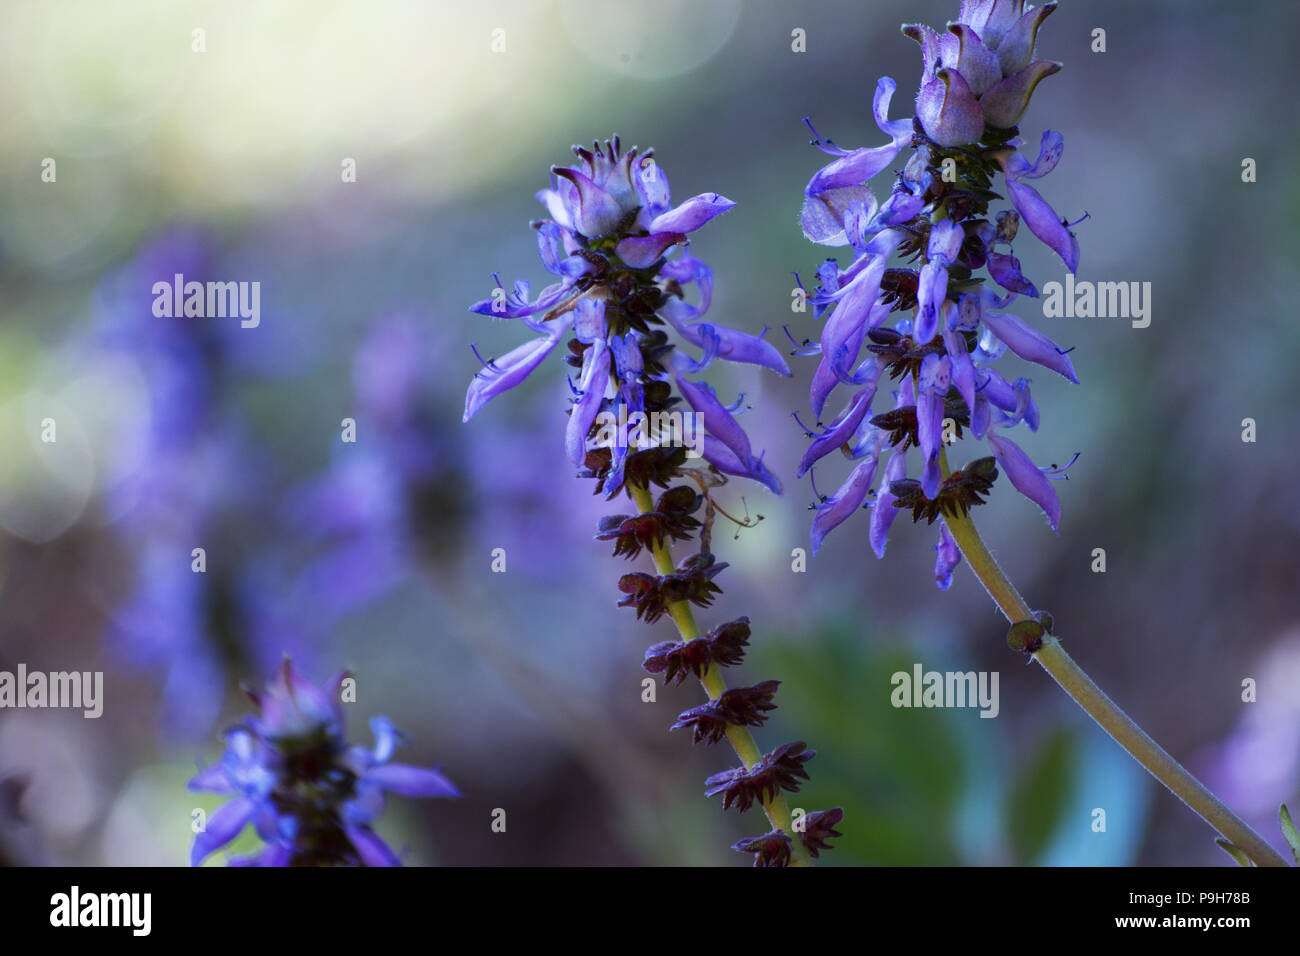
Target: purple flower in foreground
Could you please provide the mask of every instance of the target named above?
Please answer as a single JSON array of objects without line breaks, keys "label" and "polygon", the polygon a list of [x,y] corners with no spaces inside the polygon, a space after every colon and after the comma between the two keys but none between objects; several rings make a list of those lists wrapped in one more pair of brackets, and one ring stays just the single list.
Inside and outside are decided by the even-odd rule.
[{"label": "purple flower in foreground", "polygon": [[[1075,236],[1030,183],[1054,169],[1064,150],[1060,133],[1046,131],[1033,164],[1021,156],[1018,123],[1039,80],[1059,70],[1059,64],[1032,60],[1038,29],[1055,4],[1025,10],[1023,0],[965,0],[959,18],[941,34],[918,24],[903,29],[922,46],[923,71],[915,121],[886,119],[894,81],[880,79],[873,107],[875,122],[891,139],[883,146],[847,151],[817,137],[813,144],[838,158],[815,175],[805,190],[804,233],[813,243],[850,246],[856,258],[846,270],[830,259],[818,269],[819,285],[809,299],[823,325],[819,343],[806,342],[805,354],[821,355],[810,389],[810,405],[819,420],[830,395],[841,384],[854,390],[838,414],[812,432],[800,475],[837,449],[856,464],[845,482],[817,505],[810,536],[814,552],[830,531],[863,506],[870,508],[869,542],[882,558],[888,530],[899,510],[908,508],[916,520],[959,516],[982,501],[1002,467],[1012,485],[1041,508],[1055,531],[1061,508],[1051,483],[1064,469],[1038,467],[1018,445],[1000,432],[1021,423],[1036,432],[1040,418],[1026,378],[1010,383],[991,366],[1008,350],[1077,384],[1077,376],[1067,351],[1007,309],[1018,295],[1037,297],[1037,287],[1023,275],[1012,246],[1022,224],[1075,271],[1080,253]],[[945,475],[944,450],[968,431],[993,452]],[[936,549],[935,582],[945,589],[961,554],[945,526]],[[879,204],[866,180],[886,170],[906,148],[912,153]],[[1013,208],[990,213],[998,174]],[[920,468],[909,478],[906,451],[914,445],[920,450]],[[880,393],[892,397],[892,407],[882,412],[871,407]],[[977,272],[983,268],[1005,294],[996,293]]]},{"label": "purple flower in foreground", "polygon": [[[644,653],[643,668],[675,684],[692,674],[706,682],[710,700],[682,712],[672,729],[688,729],[694,742],[711,747],[727,740],[739,756],[754,749],[749,727],[762,727],[776,706],[777,680],[719,691],[720,669],[740,664],[750,637],[749,619],[741,617],[698,636],[691,607],[708,608],[722,589],[715,579],[728,566],[709,552],[714,515],[730,515],[715,503],[711,493],[730,476],[750,477],[780,494],[780,486],[735,415],[744,398],[728,404],[703,376],[717,358],[758,365],[788,376],[786,360],[768,340],[705,320],[712,293],[712,271],[694,255],[667,256],[694,230],[734,205],[716,194],[703,194],[671,208],[666,177],[647,154],[623,153],[617,139],[589,150],[574,147],[581,166],[552,170],[552,187],[538,194],[552,218],[537,224],[542,263],[559,280],[533,299],[526,282],[473,305],[472,312],[520,319],[537,337],[485,365],[470,384],[463,417],[467,421],[487,402],[520,383],[564,340],[571,398],[564,448],[570,463],[611,499],[623,492],[635,503],[635,512],[608,514],[597,524],[596,540],[612,543],[614,556],[632,560],[650,551],[658,573],[632,571],[619,577],[620,603],[649,624],[671,617],[681,640],[656,642]],[[824,826],[814,840],[796,843],[783,832],[789,816],[780,791],[797,790],[813,752],[793,742],[769,753],[760,766],[743,765],[708,779],[709,793],[723,793],[723,805],[744,811],[759,803],[776,830],[737,845],[765,865],[807,863],[834,833]],[[674,562],[671,547],[698,536],[699,549]],[[845,162],[856,171],[877,160]]]},{"label": "purple flower in foreground", "polygon": [[[551,187],[536,194],[551,216],[535,224],[542,263],[558,280],[532,299],[529,284],[521,279],[509,294],[503,287],[470,308],[475,313],[519,320],[538,336],[485,364],[468,387],[463,419],[467,422],[490,400],[520,384],[569,336],[566,359],[577,375],[569,381],[574,396],[565,438],[566,450],[575,467],[599,470],[607,495],[622,487],[627,457],[639,448],[657,447],[664,436],[655,432],[655,422],[681,422],[673,385],[703,422],[705,438],[693,451],[722,473],[757,479],[779,494],[780,484],[753,449],[733,414],[706,384],[694,380],[718,358],[765,367],[784,375],[791,374],[782,353],[766,339],[704,320],[712,293],[712,273],[702,261],[688,254],[669,259],[668,252],[687,243],[687,236],[735,204],[718,194],[705,193],[672,207],[666,173],[653,161],[653,152],[623,151],[617,137],[590,150],[574,146],[578,166],[552,168]],[[603,429],[601,421],[630,423],[626,428]],[[685,289],[696,287],[698,304],[687,302]],[[685,352],[683,344],[700,350],[699,359]],[[602,461],[596,466],[588,459],[598,448]],[[669,330],[676,332],[682,344],[670,342]]]},{"label": "purple flower in foreground", "polygon": [[217,763],[199,772],[190,782],[190,789],[228,794],[231,799],[214,812],[194,841],[190,864],[197,866],[214,851],[232,842],[250,822],[267,846],[254,857],[232,861],[232,865],[287,866],[400,866],[400,860],[371,827],[383,808],[383,790],[411,797],[459,797],[457,789],[436,770],[388,762],[402,737],[387,718],[377,716],[369,722],[375,739],[374,747],[346,746],[341,694],[344,673],[321,688],[295,675],[287,658],[263,693],[249,693],[260,713],[226,732],[226,751]]}]

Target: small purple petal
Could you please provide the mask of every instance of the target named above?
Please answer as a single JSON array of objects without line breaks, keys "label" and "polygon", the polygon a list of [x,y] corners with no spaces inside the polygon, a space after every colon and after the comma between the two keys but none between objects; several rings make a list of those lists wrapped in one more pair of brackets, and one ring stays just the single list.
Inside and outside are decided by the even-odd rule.
[{"label": "small purple petal", "polygon": [[888,530],[901,510],[893,505],[895,498],[888,490],[890,483],[903,480],[906,476],[906,454],[895,451],[889,459],[885,469],[885,473],[878,496],[872,507],[869,525],[869,543],[878,558],[883,558],[886,548]]},{"label": "small purple petal", "polygon": [[874,209],[877,202],[869,187],[862,185],[830,189],[805,198],[801,213],[801,227],[806,238],[815,243],[823,245],[842,246],[848,244],[844,223],[845,216],[850,205],[857,200]]},{"label": "small purple petal", "polygon": [[824,409],[826,399],[834,388],[839,383],[839,379],[832,367],[829,358],[823,355],[812,378],[810,386],[810,405],[813,415],[819,420]]},{"label": "small purple petal", "polygon": [[815,462],[846,443],[857,430],[870,408],[876,389],[875,383],[855,394],[843,412],[828,429],[812,441],[800,462],[796,475],[801,478]]},{"label": "small purple petal", "polygon": [[880,77],[873,94],[873,118],[881,132],[904,145],[910,142],[913,128],[911,118],[902,118],[892,121],[888,120],[889,107],[898,85],[891,77]]},{"label": "small purple petal", "polygon": [[964,78],[975,95],[981,95],[1002,79],[1004,73],[999,66],[999,56],[987,47],[975,30],[965,24],[950,23],[947,28],[957,42],[951,45],[950,61],[946,60],[946,65],[954,67]]},{"label": "small purple petal", "polygon": [[990,47],[996,48],[999,42],[1012,27],[1020,16],[1023,9],[1024,0],[962,0],[959,20],[973,27]]},{"label": "small purple petal", "polygon": [[935,581],[940,590],[946,590],[951,586],[953,570],[961,563],[961,553],[946,524],[940,523],[940,541],[935,545],[936,559],[934,570]]},{"label": "small purple petal", "polygon": [[374,763],[382,764],[390,760],[397,746],[402,738],[390,719],[383,716],[376,716],[371,718],[369,725],[375,739],[375,743],[370,755]]},{"label": "small purple petal", "polygon": [[344,832],[355,848],[362,863],[368,867],[401,867],[400,860],[382,839],[367,827],[347,827]]},{"label": "small purple petal", "polygon": [[187,789],[194,791],[209,791],[224,794],[228,794],[236,792],[224,769],[223,764],[219,762],[208,767],[202,769],[187,783]]},{"label": "small purple petal", "polygon": [[1058,164],[1063,153],[1063,136],[1057,131],[1045,130],[1040,141],[1040,151],[1034,164],[1030,166],[1023,156],[1018,153],[1013,154],[1008,161],[1010,178],[1020,181],[1028,179],[1040,178],[1050,173]]},{"label": "small purple petal", "polygon": [[1079,248],[1077,240],[1057,216],[1050,206],[1033,187],[1015,180],[1008,180],[1007,184],[1010,197],[1023,221],[1036,236],[1060,256],[1071,273],[1077,273],[1079,257]]},{"label": "small purple petal", "polygon": [[516,293],[480,300],[469,307],[470,312],[498,318],[525,318],[548,310],[562,300],[571,290],[571,284],[565,281],[555,283],[543,290],[535,301],[529,302],[526,297],[528,283],[522,282],[516,283]]},{"label": "small purple petal", "polygon": [[974,367],[967,350],[964,336],[958,330],[948,329],[943,332],[944,341],[951,363],[951,378],[969,409],[973,409],[975,403],[976,379]]},{"label": "small purple petal", "polygon": [[929,261],[921,268],[918,283],[917,299],[918,307],[914,332],[914,337],[917,343],[928,343],[937,332],[939,311],[946,296],[948,276],[948,266],[940,261]]},{"label": "small purple petal", "polygon": [[1043,20],[1055,10],[1057,5],[1054,1],[1031,8],[1018,18],[998,43],[996,55],[1002,75],[1013,75],[1028,66],[1033,55],[1037,32]]},{"label": "small purple petal", "polygon": [[581,298],[574,308],[574,330],[576,338],[582,343],[591,344],[599,340],[603,342],[607,333],[605,318],[605,304],[603,300],[590,298]]},{"label": "small purple petal", "polygon": [[681,321],[670,311],[665,310],[663,313],[687,342],[705,349],[707,339],[716,339],[718,356],[729,361],[753,364],[768,368],[784,376],[792,374],[782,352],[764,338],[716,324],[700,322],[692,323]]},{"label": "small purple petal", "polygon": [[743,428],[721,403],[710,385],[704,382],[691,382],[683,378],[676,378],[677,384],[682,394],[694,410],[703,416],[703,422],[708,433],[717,439],[730,450],[742,467],[747,471],[754,461],[750,442]]},{"label": "small purple petal", "polygon": [[578,170],[564,167],[554,167],[551,172],[571,183],[576,191],[576,212],[571,212],[574,229],[590,238],[603,236],[615,228],[623,216],[622,208],[607,192]]},{"label": "small purple petal", "polygon": [[810,181],[805,190],[807,197],[817,196],[830,190],[860,184],[872,178],[890,165],[901,150],[903,144],[894,142],[883,146],[857,149],[823,167]]},{"label": "small purple petal", "polygon": [[400,795],[411,797],[459,797],[460,793],[451,782],[436,770],[423,768],[402,764],[385,764],[368,769],[364,777],[365,780]]},{"label": "small purple petal", "polygon": [[579,386],[581,394],[573,406],[566,427],[565,445],[569,458],[575,467],[581,467],[585,461],[587,437],[603,402],[609,378],[610,364],[610,353],[603,340],[599,340],[584,353],[584,364]]},{"label": "small purple petal", "polygon": [[1019,260],[1010,254],[999,253],[990,250],[986,253],[989,272],[996,282],[1004,288],[1022,295],[1036,298],[1039,294],[1037,288],[1023,276]]},{"label": "small purple petal", "polygon": [[191,852],[191,866],[198,866],[210,854],[234,840],[252,817],[255,805],[250,798],[240,797],[226,803],[219,808],[207,819],[205,829],[196,835]]},{"label": "small purple petal", "polygon": [[729,210],[735,206],[734,202],[716,193],[708,193],[698,195],[687,200],[674,209],[660,215],[650,222],[647,230],[651,233],[689,233],[699,228],[713,218]]},{"label": "small purple petal", "polygon": [[547,271],[555,275],[561,275],[560,263],[562,259],[567,258],[563,238],[565,231],[562,227],[553,222],[545,222],[538,229],[538,238],[539,254]]},{"label": "small purple petal", "polygon": [[961,74],[953,69],[942,68],[935,72],[935,77],[923,85],[917,98],[916,111],[924,130],[929,137],[942,146],[964,145],[978,142],[984,132],[985,120],[980,103]]},{"label": "small purple petal", "polygon": [[471,382],[467,393],[463,421],[467,422],[490,400],[520,384],[551,352],[572,321],[571,315],[568,321],[558,320],[549,336],[532,340],[514,349],[477,373]]},{"label": "small purple petal", "polygon": [[705,434],[701,456],[724,474],[752,479],[765,485],[776,495],[782,495],[782,487],[780,481],[770,472],[759,458],[754,458],[746,465],[725,445],[711,435]]},{"label": "small purple petal", "polygon": [[[862,338],[861,334],[880,296],[880,284],[886,269],[886,256],[874,257],[850,282],[835,293],[836,305],[824,325],[821,340],[822,352],[833,368],[846,368],[856,361]],[[841,354],[841,349],[847,344],[856,344],[858,348],[850,348],[850,354]]]},{"label": "small purple petal", "polygon": [[1052,340],[1013,314],[984,311],[983,318],[985,325],[1003,342],[1021,358],[1041,365],[1058,373],[1073,383],[1078,384],[1078,379],[1068,354],[1064,354]]},{"label": "small purple petal", "polygon": [[836,492],[818,507],[811,526],[810,541],[813,554],[817,553],[827,533],[845,520],[862,505],[874,475],[877,463],[876,457],[872,456],[859,463]]},{"label": "small purple petal", "polygon": [[926,460],[920,478],[922,489],[927,498],[933,499],[938,493],[942,480],[941,470],[937,457]]},{"label": "small purple petal", "polygon": [[662,256],[668,248],[683,242],[685,237],[679,232],[663,232],[643,237],[631,237],[620,240],[615,249],[616,254],[630,267],[637,269],[648,267]]},{"label": "small purple petal", "polygon": [[1025,111],[1034,90],[1042,79],[1059,71],[1062,64],[1049,61],[1037,61],[1002,80],[984,94],[980,101],[985,121],[990,125],[999,128],[1009,128],[1016,125]]},{"label": "small purple petal", "polygon": [[647,155],[637,165],[634,178],[634,187],[643,210],[642,215],[653,219],[669,208],[671,200],[668,179],[663,170]]},{"label": "small purple petal", "polygon": [[1002,468],[1015,488],[1041,508],[1047,517],[1054,532],[1058,529],[1060,517],[1060,503],[1051,482],[1019,446],[1009,439],[990,431],[987,437],[988,442]]}]

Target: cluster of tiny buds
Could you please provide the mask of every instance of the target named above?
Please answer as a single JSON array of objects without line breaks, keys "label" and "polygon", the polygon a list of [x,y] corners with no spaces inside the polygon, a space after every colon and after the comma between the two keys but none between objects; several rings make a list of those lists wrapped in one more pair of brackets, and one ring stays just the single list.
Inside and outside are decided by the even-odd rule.
[{"label": "cluster of tiny buds", "polygon": [[[656,499],[653,510],[635,514],[614,514],[601,519],[595,538],[613,543],[613,555],[634,558],[644,550],[656,551],[672,540],[690,540],[697,532],[706,543],[711,518],[694,518],[708,498],[686,484],[668,488],[679,466],[654,449],[630,453],[626,473],[638,475],[648,485],[667,487]],[[705,545],[681,560],[671,574],[627,573],[619,579],[620,605],[635,608],[638,617],[652,623],[671,612],[672,606],[682,601],[706,608],[721,591],[714,579],[727,565],[716,561]],[[809,775],[804,766],[816,753],[800,740],[777,747],[750,766],[740,765],[707,778],[705,796],[721,796],[723,809],[749,810],[755,803],[766,806],[782,791],[797,792]],[[665,686],[679,684],[691,674],[702,681],[712,669],[740,665],[751,636],[750,619],[743,617],[718,625],[700,637],[659,642],[646,649],[643,666],[648,673],[661,676]],[[728,689],[702,704],[683,711],[669,729],[690,730],[694,743],[712,745],[723,741],[736,728],[762,727],[776,706],[774,699],[781,682],[771,679],[754,685]],[[754,854],[754,866],[786,866],[792,861],[793,840],[800,840],[810,857],[817,857],[839,833],[834,829],[844,816],[841,808],[800,814],[792,823],[793,835],[780,829],[735,843],[734,850]],[[597,478],[603,469],[593,460],[592,475]]]}]

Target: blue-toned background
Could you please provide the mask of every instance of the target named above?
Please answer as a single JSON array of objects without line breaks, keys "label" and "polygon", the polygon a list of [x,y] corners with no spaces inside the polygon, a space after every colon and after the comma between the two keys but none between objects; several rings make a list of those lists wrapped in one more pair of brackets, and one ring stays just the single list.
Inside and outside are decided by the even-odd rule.
[{"label": "blue-toned background", "polygon": [[[377,829],[414,864],[746,863],[728,844],[765,827],[704,800],[702,779],[731,761],[665,729],[701,692],[692,682],[641,702],[642,648],[673,633],[615,606],[621,564],[591,537],[601,504],[561,451],[567,392],[558,360],[462,426],[463,393],[478,361],[518,344],[522,329],[465,311],[492,288],[491,272],[545,282],[528,221],[543,214],[531,197],[573,144],[612,134],[655,151],[679,198],[717,190],[738,206],[693,237],[692,250],[716,270],[713,316],[739,328],[816,335],[811,315],[791,313],[792,271],[810,275],[827,252],[804,241],[797,220],[803,185],[822,163],[800,118],[848,148],[882,141],[869,113],[877,76],[899,80],[894,115],[907,115],[921,62],[898,23],[953,19],[953,2],[710,2],[6,3],[0,17],[0,670],[104,670],[107,701],[98,721],[65,711],[0,711],[0,855],[7,863],[183,864],[193,808],[216,804],[183,788],[195,765],[218,755],[220,730],[246,710],[239,684],[259,685],[286,652],[315,679],[349,665],[359,681],[352,733],[383,712],[412,738],[401,760],[439,765],[465,792],[463,801],[393,801]],[[1058,539],[1026,501],[1002,486],[976,516],[998,556],[1034,606],[1050,608],[1067,648],[1132,715],[1277,845],[1276,804],[1300,801],[1300,624],[1295,593],[1300,524],[1295,483],[1296,229],[1295,6],[1285,3],[1065,2],[1040,33],[1039,54],[1066,64],[1040,87],[1020,128],[1032,143],[1045,127],[1064,132],[1065,156],[1042,190],[1079,227],[1081,279],[1153,283],[1153,323],[1141,330],[1120,319],[1046,319],[1022,299],[1018,311],[1073,351],[1081,386],[1030,372],[1044,424],[1025,449],[1042,462],[1081,456],[1059,488],[1065,512]],[[719,390],[747,394],[746,425],[787,494],[731,482],[719,500],[765,519],[736,539],[719,523],[713,549],[732,566],[707,624],[748,614],[755,632],[744,675],[782,680],[779,712],[756,736],[767,748],[798,737],[819,750],[795,807],[846,809],[833,864],[1230,864],[1200,820],[1152,783],[1035,668],[1005,648],[1003,621],[964,567],[947,594],[932,585],[933,530],[896,522],[887,561],[869,554],[865,519],[842,526],[802,574],[791,572],[791,549],[806,547],[812,488],[794,478],[812,360],[793,359],[793,379],[731,370]],[[999,671],[1001,712],[894,710],[889,676],[918,662],[928,669]],[[262,322],[153,317],[151,285],[180,271],[187,279],[260,281]],[[1047,249],[1020,243],[1025,273],[1041,284],[1064,276]],[[206,549],[207,573],[190,572],[192,548]],[[345,417],[358,421],[355,445],[339,441]],[[1258,702],[1241,702],[1242,679],[1258,681]],[[1258,182],[1241,182],[1242,158],[1257,161]],[[340,182],[343,158],[356,160],[358,182]],[[40,441],[42,419],[56,419],[57,442]],[[506,834],[489,829],[496,807],[508,811]],[[791,52],[793,29],[806,30],[807,53]],[[1242,443],[1242,419],[1257,422],[1258,441]],[[1107,572],[1091,572],[1094,548],[1106,549]],[[56,159],[57,182],[41,181],[44,158]],[[1095,27],[1106,29],[1106,53],[1091,52]]]}]

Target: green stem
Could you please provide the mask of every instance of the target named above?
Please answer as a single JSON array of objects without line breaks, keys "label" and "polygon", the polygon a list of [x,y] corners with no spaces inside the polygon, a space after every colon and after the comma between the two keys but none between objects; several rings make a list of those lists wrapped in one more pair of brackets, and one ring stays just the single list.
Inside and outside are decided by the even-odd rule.
[{"label": "green stem", "polygon": [[[1032,656],[1073,700],[1162,784],[1230,842],[1240,848],[1259,866],[1288,866],[1285,860],[1261,837],[1160,746],[1114,703],[1065,651],[1057,639],[1048,633]],[[987,548],[968,513],[959,517],[944,515],[944,521],[973,572],[1011,624],[1033,619],[1032,611]],[[940,460],[943,476],[950,474],[945,454],[941,449]]]},{"label": "green stem", "polygon": [[[790,810],[783,794],[778,791],[772,798],[762,802],[762,808],[773,829],[780,830],[791,838],[791,866],[812,866],[811,859],[799,835],[792,827]],[[746,768],[752,768],[761,760],[762,754],[748,728],[729,724],[726,730],[727,739]],[[687,641],[700,637],[700,631],[688,602],[679,600],[668,605],[668,612],[683,640]],[[717,665],[711,664],[699,680],[711,700],[716,700],[728,689]],[[670,548],[666,540],[662,545],[652,545],[651,552],[659,575],[674,574],[675,568]],[[629,483],[628,488],[639,510],[643,513],[654,511],[653,499],[647,489]]]}]

